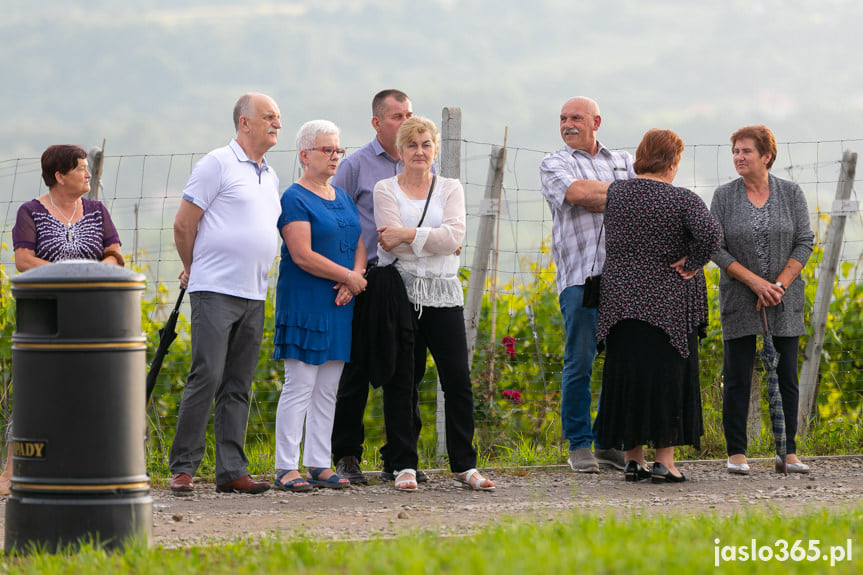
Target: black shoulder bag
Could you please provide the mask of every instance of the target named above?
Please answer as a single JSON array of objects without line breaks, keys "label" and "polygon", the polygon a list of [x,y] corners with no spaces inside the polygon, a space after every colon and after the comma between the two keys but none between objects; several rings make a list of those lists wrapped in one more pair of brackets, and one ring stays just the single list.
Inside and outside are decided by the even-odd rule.
[{"label": "black shoulder bag", "polygon": [[600,296],[601,274],[593,275],[598,254],[598,247],[604,228],[604,222],[603,220],[597,239],[595,255],[594,261],[591,268],[590,275],[585,280],[582,304],[584,308],[597,308],[600,301]]}]

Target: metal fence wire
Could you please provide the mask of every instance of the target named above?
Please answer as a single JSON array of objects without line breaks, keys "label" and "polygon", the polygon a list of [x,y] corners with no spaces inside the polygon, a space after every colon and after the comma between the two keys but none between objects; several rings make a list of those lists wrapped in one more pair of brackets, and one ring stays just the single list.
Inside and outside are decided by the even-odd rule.
[{"label": "metal fence wire", "polygon": [[[486,196],[495,179],[488,173],[496,145],[459,138],[448,141],[444,132],[444,142],[466,191],[467,235],[461,256],[464,284],[482,277],[472,366],[477,420],[476,444],[482,453],[490,457],[527,439],[537,448],[560,449],[559,405],[564,341],[550,252],[551,217],[540,192],[538,165],[548,151],[508,146],[501,167],[499,200]],[[819,265],[828,243],[828,225],[840,212],[845,218],[844,236],[839,243],[836,277],[829,292],[824,339],[820,353],[814,417],[859,419],[863,408],[863,271],[863,221],[852,177],[850,199],[841,205],[834,203],[844,152],[861,146],[862,140],[782,143],[772,173],[798,182],[806,194],[817,247],[803,274],[809,283],[806,319],[811,324]],[[120,234],[128,264],[143,272],[149,280],[143,303],[144,327],[149,343],[148,362],[158,342],[158,330],[176,301],[181,265],[173,244],[173,218],[192,167],[204,152],[159,155],[109,155],[104,158],[99,196],[108,208]],[[16,158],[0,161],[0,256],[3,310],[0,314],[0,359],[2,363],[2,417],[4,425],[11,411],[11,338],[14,328],[14,304],[9,291],[9,276],[15,274],[11,233],[19,205],[44,193],[38,158]],[[184,302],[178,324],[179,337],[165,359],[149,408],[151,453],[164,457],[172,438],[178,408],[190,362],[188,304]],[[267,454],[273,451],[275,415],[282,379],[282,363],[272,359],[274,297],[268,299],[264,341],[252,388],[247,444],[259,444]],[[688,145],[675,184],[692,189],[709,205],[715,187],[735,178],[729,144]],[[716,266],[707,266],[711,306],[711,331],[701,347],[701,378],[706,421],[716,420],[721,412],[721,337],[716,306]],[[431,362],[421,389],[422,435],[420,452],[433,457],[439,445],[435,371]],[[365,418],[366,448],[370,456],[385,438],[380,390],[371,390]],[[295,150],[273,149],[266,156],[286,188],[298,173]],[[484,217],[493,216],[491,255],[477,257],[477,240]],[[592,384],[595,407],[601,381],[603,356],[596,361]],[[805,350],[814,331],[811,326],[801,342]],[[276,262],[271,273],[271,290],[275,284]]]}]

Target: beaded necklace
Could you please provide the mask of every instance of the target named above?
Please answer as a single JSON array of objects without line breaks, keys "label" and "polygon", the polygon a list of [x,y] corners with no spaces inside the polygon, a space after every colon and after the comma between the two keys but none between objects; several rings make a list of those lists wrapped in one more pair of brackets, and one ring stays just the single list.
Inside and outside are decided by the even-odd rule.
[{"label": "beaded necklace", "polygon": [[68,219],[63,213],[54,202],[50,190],[48,193],[50,202],[56,211],[66,220],[67,234],[67,241],[71,243],[73,239],[72,228],[72,221],[74,218],[77,211],[77,200],[75,201],[72,215]]}]

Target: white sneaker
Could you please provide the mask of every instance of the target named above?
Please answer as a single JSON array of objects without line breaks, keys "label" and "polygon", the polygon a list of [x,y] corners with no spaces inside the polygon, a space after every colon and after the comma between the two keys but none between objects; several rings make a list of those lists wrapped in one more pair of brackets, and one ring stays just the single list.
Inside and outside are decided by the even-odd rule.
[{"label": "white sneaker", "polygon": [[750,466],[746,463],[732,463],[729,458],[727,461],[727,468],[728,472],[732,474],[747,475],[750,473]]}]

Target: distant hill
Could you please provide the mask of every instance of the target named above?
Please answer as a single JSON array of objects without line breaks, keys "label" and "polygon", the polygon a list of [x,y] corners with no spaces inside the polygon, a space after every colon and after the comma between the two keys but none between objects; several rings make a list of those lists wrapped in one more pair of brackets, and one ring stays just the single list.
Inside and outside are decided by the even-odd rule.
[{"label": "distant hill", "polygon": [[507,126],[511,145],[548,150],[558,147],[557,116],[561,102],[571,95],[591,95],[600,102],[604,119],[600,138],[615,146],[634,146],[646,129],[659,126],[677,130],[688,144],[725,142],[730,132],[744,123],[769,123],[782,141],[860,138],[863,134],[863,76],[856,72],[863,4],[848,1],[792,2],[767,1],[683,2],[669,0],[597,2],[434,0],[418,3],[348,0],[312,4],[304,2],[134,2],[90,1],[83,7],[55,0],[5,1],[0,30],[3,40],[0,140],[0,159],[38,155],[51,142],[79,142],[89,147],[107,137],[109,151],[117,154],[199,152],[224,143],[233,133],[229,110],[240,93],[254,89],[272,94],[279,101],[285,119],[280,148],[291,149],[295,128],[308,119],[326,117],[341,125],[346,146],[359,146],[370,138],[370,98],[379,88],[400,87],[411,95],[416,111],[439,121],[442,106],[462,106],[466,139],[502,143]]}]

